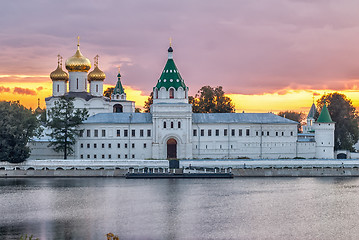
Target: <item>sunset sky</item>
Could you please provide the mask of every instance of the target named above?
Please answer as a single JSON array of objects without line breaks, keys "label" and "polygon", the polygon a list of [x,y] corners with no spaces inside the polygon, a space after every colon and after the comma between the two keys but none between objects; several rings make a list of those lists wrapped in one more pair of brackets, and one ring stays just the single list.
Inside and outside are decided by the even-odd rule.
[{"label": "sunset sky", "polygon": [[166,62],[169,38],[173,38],[174,60],[192,96],[204,85],[223,86],[224,90],[234,101],[237,112],[276,112],[285,110],[308,111],[313,100],[313,94],[316,100],[323,94],[338,91],[345,94],[352,99],[355,106],[359,108],[359,0],[258,0],[254,1],[234,0],[219,1],[203,0],[183,0],[179,1],[159,0],[89,1],[13,0],[2,2],[0,10],[0,100],[18,100],[26,106],[36,108],[37,98],[41,98],[41,108],[45,107],[44,98],[51,95],[52,82],[48,75],[57,68],[57,54],[63,55],[64,61],[76,52],[77,36],[81,37],[81,52],[93,62],[93,56],[99,55],[99,66],[106,74],[105,87],[116,84],[117,66],[121,66],[122,81],[129,100],[136,100],[136,107],[141,107],[157,81]]}]

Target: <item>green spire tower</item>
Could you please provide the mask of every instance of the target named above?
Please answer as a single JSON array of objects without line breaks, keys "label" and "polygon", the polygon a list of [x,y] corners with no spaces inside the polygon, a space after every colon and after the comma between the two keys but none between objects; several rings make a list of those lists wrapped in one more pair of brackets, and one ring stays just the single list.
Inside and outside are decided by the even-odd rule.
[{"label": "green spire tower", "polygon": [[120,68],[119,67],[119,71],[117,76],[118,80],[111,97],[111,99],[116,100],[126,100],[126,95],[124,91],[124,89],[122,85],[121,80]]}]

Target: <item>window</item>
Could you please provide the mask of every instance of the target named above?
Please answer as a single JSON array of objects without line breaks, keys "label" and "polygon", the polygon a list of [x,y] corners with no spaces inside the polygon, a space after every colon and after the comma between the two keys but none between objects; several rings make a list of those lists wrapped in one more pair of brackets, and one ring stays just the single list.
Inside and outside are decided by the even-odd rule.
[{"label": "window", "polygon": [[146,148],[147,146],[145,142],[143,145],[143,148]]},{"label": "window", "polygon": [[210,128],[208,131],[208,136],[211,136],[212,134],[212,132]]},{"label": "window", "polygon": [[108,158],[111,159],[111,154],[110,155],[109,153]]},{"label": "window", "polygon": [[128,155],[126,153],[125,156],[126,160],[128,157]]},{"label": "window", "polygon": [[181,122],[178,122],[178,128],[181,128]]},{"label": "window", "polygon": [[102,159],[106,158],[105,157],[104,153],[103,155],[102,153]]},{"label": "window", "polygon": [[259,134],[258,130],[257,132],[256,130],[256,136],[260,135]]},{"label": "window", "polygon": [[119,144],[118,142],[117,147],[120,148],[120,143]]},{"label": "window", "polygon": [[147,137],[151,137],[151,130],[149,128],[147,131]]},{"label": "window", "polygon": [[96,153],[94,156],[94,159],[98,158],[97,157]]},{"label": "window", "polygon": [[226,129],[224,129],[224,136],[227,136],[228,132],[227,134],[228,130]]},{"label": "window", "polygon": [[282,136],[284,136],[284,132],[282,132]]},{"label": "window", "polygon": [[250,136],[250,129],[246,129],[246,136]]},{"label": "window", "polygon": [[132,143],[132,148],[135,148],[135,143]]},{"label": "window", "polygon": [[174,124],[175,123],[171,122],[171,128],[174,128]]},{"label": "window", "polygon": [[118,128],[117,133],[117,137],[120,137],[120,130]]},{"label": "window", "polygon": [[140,131],[140,137],[143,137],[144,135],[144,130],[142,128]]},{"label": "window", "polygon": [[88,160],[90,157],[89,153],[87,156]]},{"label": "window", "polygon": [[215,131],[216,136],[219,136],[219,129],[216,129],[216,133]]},{"label": "window", "polygon": [[239,136],[242,136],[242,129],[239,129]]},{"label": "window", "polygon": [[80,148],[83,148],[83,143],[81,143],[80,146]]},{"label": "window", "polygon": [[120,159],[120,154],[118,154],[117,158]]},{"label": "window", "polygon": [[261,135],[264,136],[264,131],[263,132],[262,130]]},{"label": "window", "polygon": [[79,82],[77,77],[77,90],[79,87]]},{"label": "window", "polygon": [[276,136],[278,136],[278,132],[276,132]]},{"label": "window", "polygon": [[111,148],[111,143],[109,143],[108,146],[108,148]]},{"label": "window", "polygon": [[106,130],[104,128],[102,131],[102,137],[105,137],[106,135]]},{"label": "window", "polygon": [[98,130],[96,130],[98,129],[94,130],[94,137],[98,137]]},{"label": "window", "polygon": [[59,92],[59,85],[57,85],[57,92]]},{"label": "window", "polygon": [[106,147],[105,146],[104,142],[103,144],[102,142],[102,148]]},{"label": "window", "polygon": [[291,132],[291,136],[293,136],[293,132]]},{"label": "window", "polygon": [[88,142],[87,147],[88,148],[90,148],[90,144]]},{"label": "window", "polygon": [[166,128],[166,122],[163,122],[163,128]]},{"label": "window", "polygon": [[79,136],[82,137],[83,137],[84,131],[85,130],[80,130]]},{"label": "window", "polygon": [[91,131],[89,130],[87,130],[87,137],[91,137]]},{"label": "window", "polygon": [[268,130],[267,132],[267,136],[269,136],[270,135]]},{"label": "window", "polygon": [[98,92],[98,85],[96,85],[96,92]]},{"label": "window", "polygon": [[193,136],[197,136],[197,130],[195,129],[193,129]]},{"label": "window", "polygon": [[235,129],[232,129],[231,132],[231,136],[235,136]]},{"label": "window", "polygon": [[134,153],[132,156],[133,160],[135,157]]},{"label": "window", "polygon": [[135,129],[132,129],[131,132],[132,137],[135,137]]},{"label": "window", "polygon": [[124,137],[128,137],[128,130],[126,128],[124,131]]},{"label": "window", "polygon": [[94,144],[94,148],[97,148],[97,144],[95,142]]},{"label": "window", "polygon": [[83,154],[82,155],[81,153],[80,158],[83,159]]},{"label": "window", "polygon": [[125,144],[125,148],[128,148],[128,144],[126,142]]},{"label": "window", "polygon": [[174,98],[174,90],[172,87],[169,91],[169,98],[172,99]]},{"label": "window", "polygon": [[201,129],[201,136],[204,136],[204,131],[205,130]]},{"label": "window", "polygon": [[158,99],[158,89],[156,87],[155,92],[155,98]]}]

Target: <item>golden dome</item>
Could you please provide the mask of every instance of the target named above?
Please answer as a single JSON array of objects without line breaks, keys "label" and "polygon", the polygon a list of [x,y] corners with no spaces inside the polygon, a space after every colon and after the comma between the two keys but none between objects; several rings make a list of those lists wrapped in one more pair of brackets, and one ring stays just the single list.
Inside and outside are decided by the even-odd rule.
[{"label": "golden dome", "polygon": [[71,72],[88,72],[88,71],[91,67],[91,63],[89,59],[88,59],[82,55],[79,48],[80,44],[78,42],[77,46],[77,50],[75,54],[76,55],[74,55],[68,59],[66,61],[65,65],[67,70]]},{"label": "golden dome", "polygon": [[91,71],[88,75],[88,81],[103,81],[106,77],[105,73],[101,70],[98,67],[98,56],[99,58],[98,54],[94,59],[94,63],[95,67],[93,71]]},{"label": "golden dome", "polygon": [[68,81],[69,77],[68,73],[62,70],[62,58],[59,54],[58,57],[58,66],[56,70],[52,72],[51,71],[50,78],[54,81]]}]

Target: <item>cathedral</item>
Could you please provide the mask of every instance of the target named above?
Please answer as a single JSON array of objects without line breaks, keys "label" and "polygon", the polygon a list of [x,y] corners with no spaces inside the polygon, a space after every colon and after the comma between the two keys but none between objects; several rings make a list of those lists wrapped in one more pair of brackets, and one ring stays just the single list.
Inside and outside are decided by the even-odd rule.
[{"label": "cathedral", "polygon": [[[120,71],[117,76],[117,83],[110,98],[103,96],[103,82],[107,75],[99,68],[98,55],[94,59],[94,67],[91,72],[91,63],[89,59],[83,56],[78,42],[76,54],[66,60],[65,65],[67,72],[62,68],[62,59],[59,55],[57,69],[50,74],[53,85],[52,96],[46,98],[47,109],[51,109],[60,96],[74,97],[74,104],[76,108],[86,108],[90,116],[80,127],[80,134],[74,147],[75,153],[68,158],[77,159],[104,160],[111,159],[115,160],[134,159],[247,159],[311,158],[334,159],[334,134],[335,124],[331,119],[328,109],[324,106],[318,120],[314,120],[314,109],[308,114],[307,125],[302,133],[297,132],[297,122],[278,116],[272,113],[192,113],[192,105],[188,103],[188,88],[181,75],[174,61],[172,45],[168,49],[168,58],[163,70],[159,70],[159,77],[153,86],[153,103],[150,107],[150,113],[135,113],[135,102],[127,100],[125,91],[122,85]],[[31,159],[52,159],[61,158],[62,154],[57,153],[47,146],[51,140],[45,137],[34,140],[31,144],[32,152]]]}]

